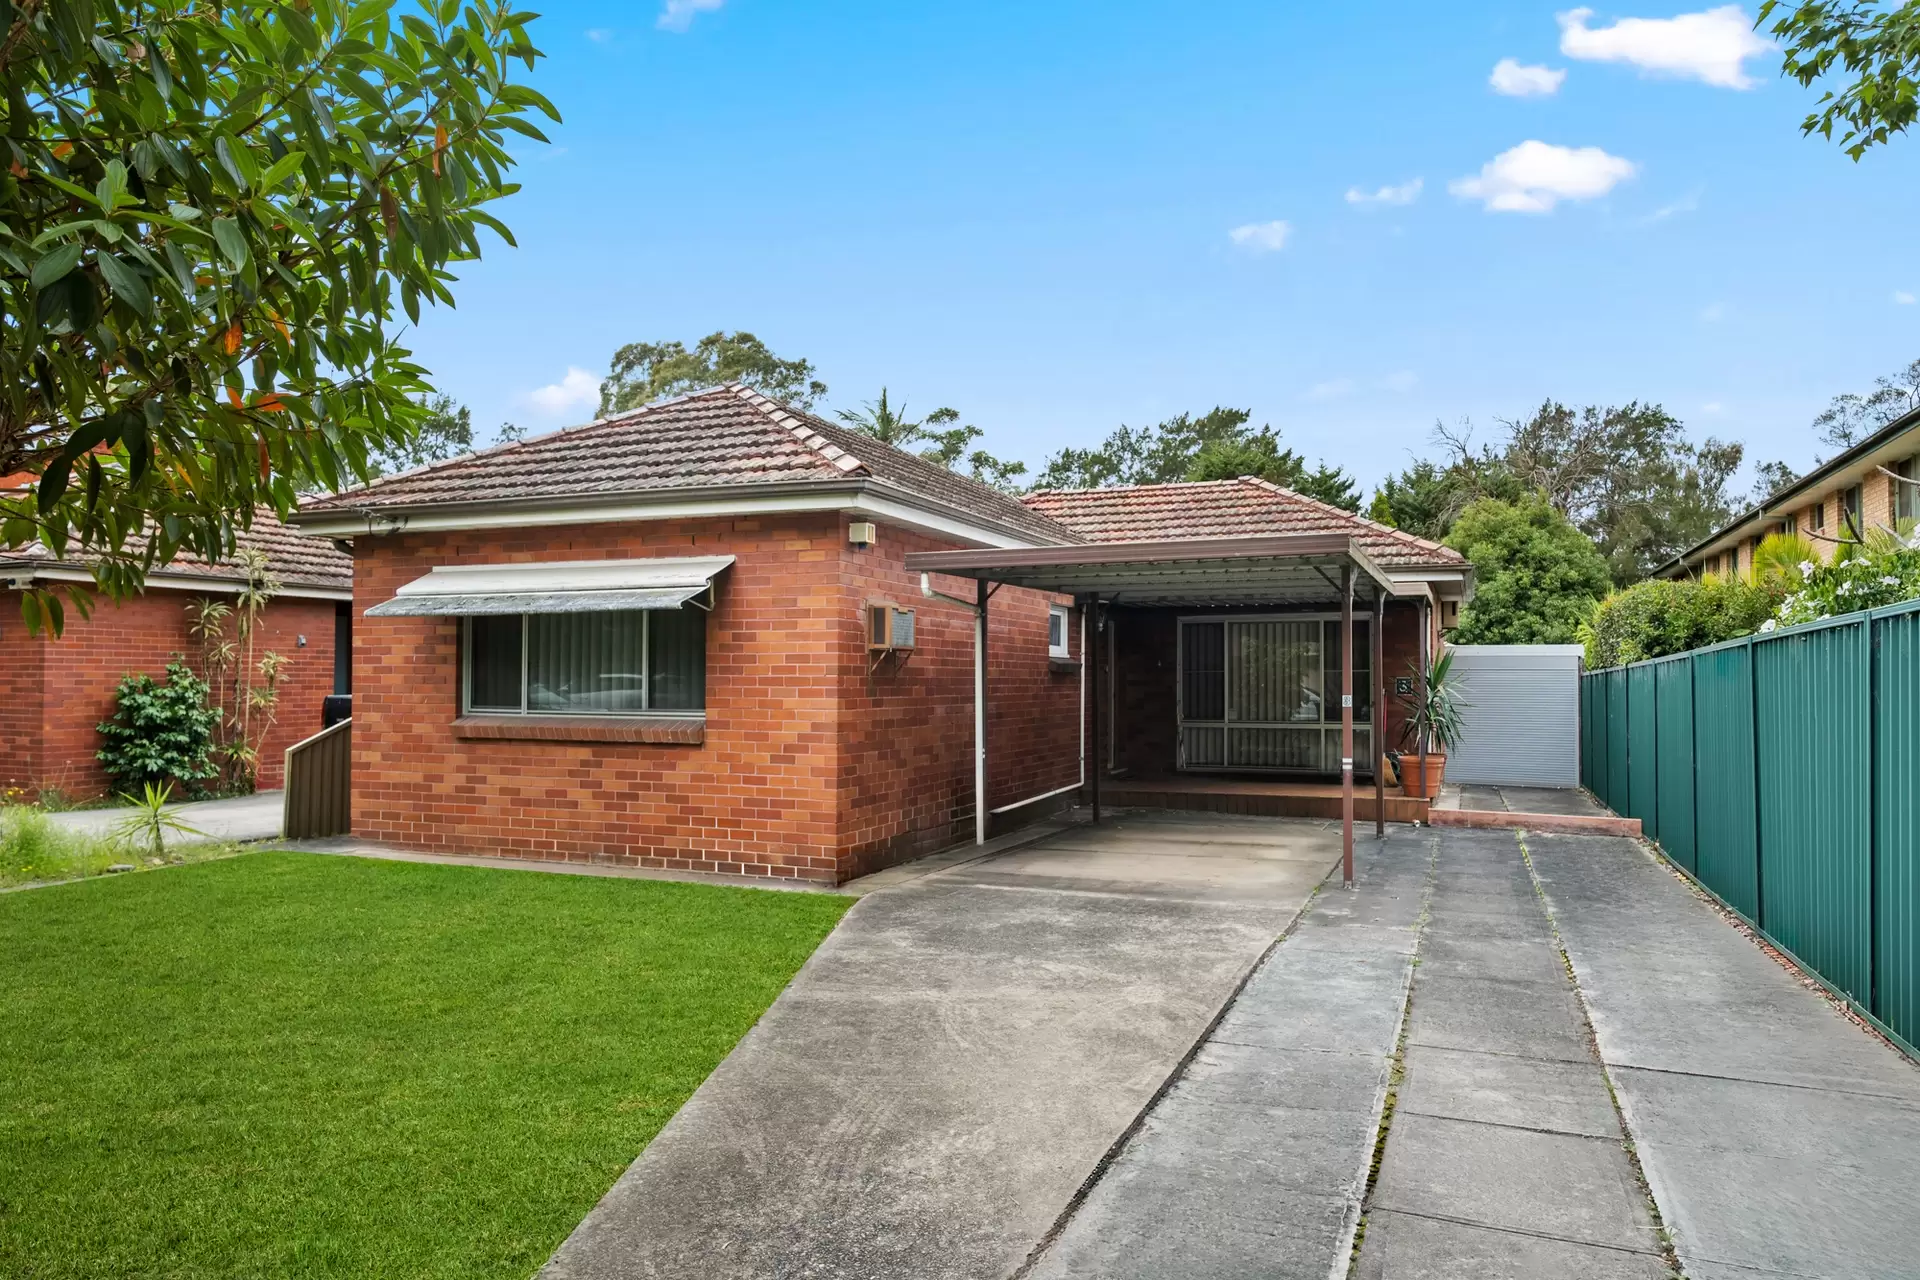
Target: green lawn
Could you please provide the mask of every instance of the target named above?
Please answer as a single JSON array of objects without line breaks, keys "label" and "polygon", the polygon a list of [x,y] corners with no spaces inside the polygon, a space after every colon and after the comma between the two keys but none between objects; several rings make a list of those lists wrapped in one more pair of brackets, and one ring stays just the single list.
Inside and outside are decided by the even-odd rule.
[{"label": "green lawn", "polygon": [[533,1272],[770,1003],[850,903],[836,896],[275,853],[0,895],[0,1274],[9,1277],[525,1277]]}]

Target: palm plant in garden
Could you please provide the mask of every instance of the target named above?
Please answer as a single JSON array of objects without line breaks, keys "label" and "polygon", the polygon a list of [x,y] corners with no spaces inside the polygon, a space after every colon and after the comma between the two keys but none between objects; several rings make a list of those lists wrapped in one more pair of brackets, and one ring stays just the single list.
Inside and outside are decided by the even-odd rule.
[{"label": "palm plant in garden", "polygon": [[168,836],[190,837],[205,834],[181,819],[168,807],[172,792],[172,785],[147,783],[138,796],[122,792],[120,798],[131,806],[131,812],[111,829],[114,838],[124,843],[134,852],[152,859],[165,859]]},{"label": "palm plant in garden", "polygon": [[1415,747],[1412,753],[1402,752],[1400,767],[1403,788],[1409,794],[1433,798],[1442,783],[1446,758],[1456,747],[1463,732],[1465,712],[1469,706],[1450,677],[1455,654],[1449,649],[1432,662],[1424,672],[1414,663],[1412,692],[1400,697],[1405,713],[1401,745]]}]

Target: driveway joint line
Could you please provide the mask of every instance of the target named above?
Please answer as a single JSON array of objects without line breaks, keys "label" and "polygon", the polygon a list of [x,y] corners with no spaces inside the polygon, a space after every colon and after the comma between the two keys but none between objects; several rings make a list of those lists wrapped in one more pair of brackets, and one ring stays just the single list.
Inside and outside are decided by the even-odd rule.
[{"label": "driveway joint line", "polygon": [[1641,1257],[1662,1257],[1660,1251],[1639,1249],[1569,1236],[1559,1235],[1474,1219],[1384,1206],[1379,1206],[1377,1212],[1470,1227],[1546,1241],[1571,1244]]}]

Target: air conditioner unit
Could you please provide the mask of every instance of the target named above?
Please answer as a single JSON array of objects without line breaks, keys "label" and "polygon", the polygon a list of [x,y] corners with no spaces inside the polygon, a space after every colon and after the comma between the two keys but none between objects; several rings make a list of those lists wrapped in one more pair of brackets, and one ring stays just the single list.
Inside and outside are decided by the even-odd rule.
[{"label": "air conditioner unit", "polygon": [[912,651],[915,646],[915,611],[884,604],[869,604],[868,609],[868,646],[870,651]]}]

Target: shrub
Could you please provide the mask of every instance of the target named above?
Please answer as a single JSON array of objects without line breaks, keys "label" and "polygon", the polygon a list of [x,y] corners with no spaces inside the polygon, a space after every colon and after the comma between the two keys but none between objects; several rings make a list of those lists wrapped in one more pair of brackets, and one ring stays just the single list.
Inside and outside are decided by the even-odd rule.
[{"label": "shrub", "polygon": [[1609,587],[1608,567],[1591,541],[1544,499],[1536,496],[1518,503],[1485,498],[1468,505],[1456,519],[1446,539],[1475,566],[1475,593],[1451,639],[1458,644],[1570,643],[1576,639],[1580,625]]},{"label": "shrub", "polygon": [[1771,630],[1776,626],[1812,622],[1855,611],[1876,608],[1920,597],[1920,549],[1888,540],[1857,550],[1850,557],[1822,565],[1808,560],[1798,566],[1799,581],[1780,603],[1775,617],[1762,625],[1760,630]]},{"label": "shrub", "polygon": [[115,716],[97,726],[106,743],[96,756],[120,791],[138,791],[150,784],[180,783],[192,794],[217,771],[210,758],[215,716],[208,703],[208,686],[177,659],[168,665],[164,682],[143,673],[128,674],[117,687]]},{"label": "shrub", "polygon": [[1780,600],[1778,588],[1735,579],[1710,577],[1702,579],[1648,580],[1616,592],[1602,600],[1581,632],[1589,668],[1611,667],[1682,652],[1754,633],[1773,615]]}]

